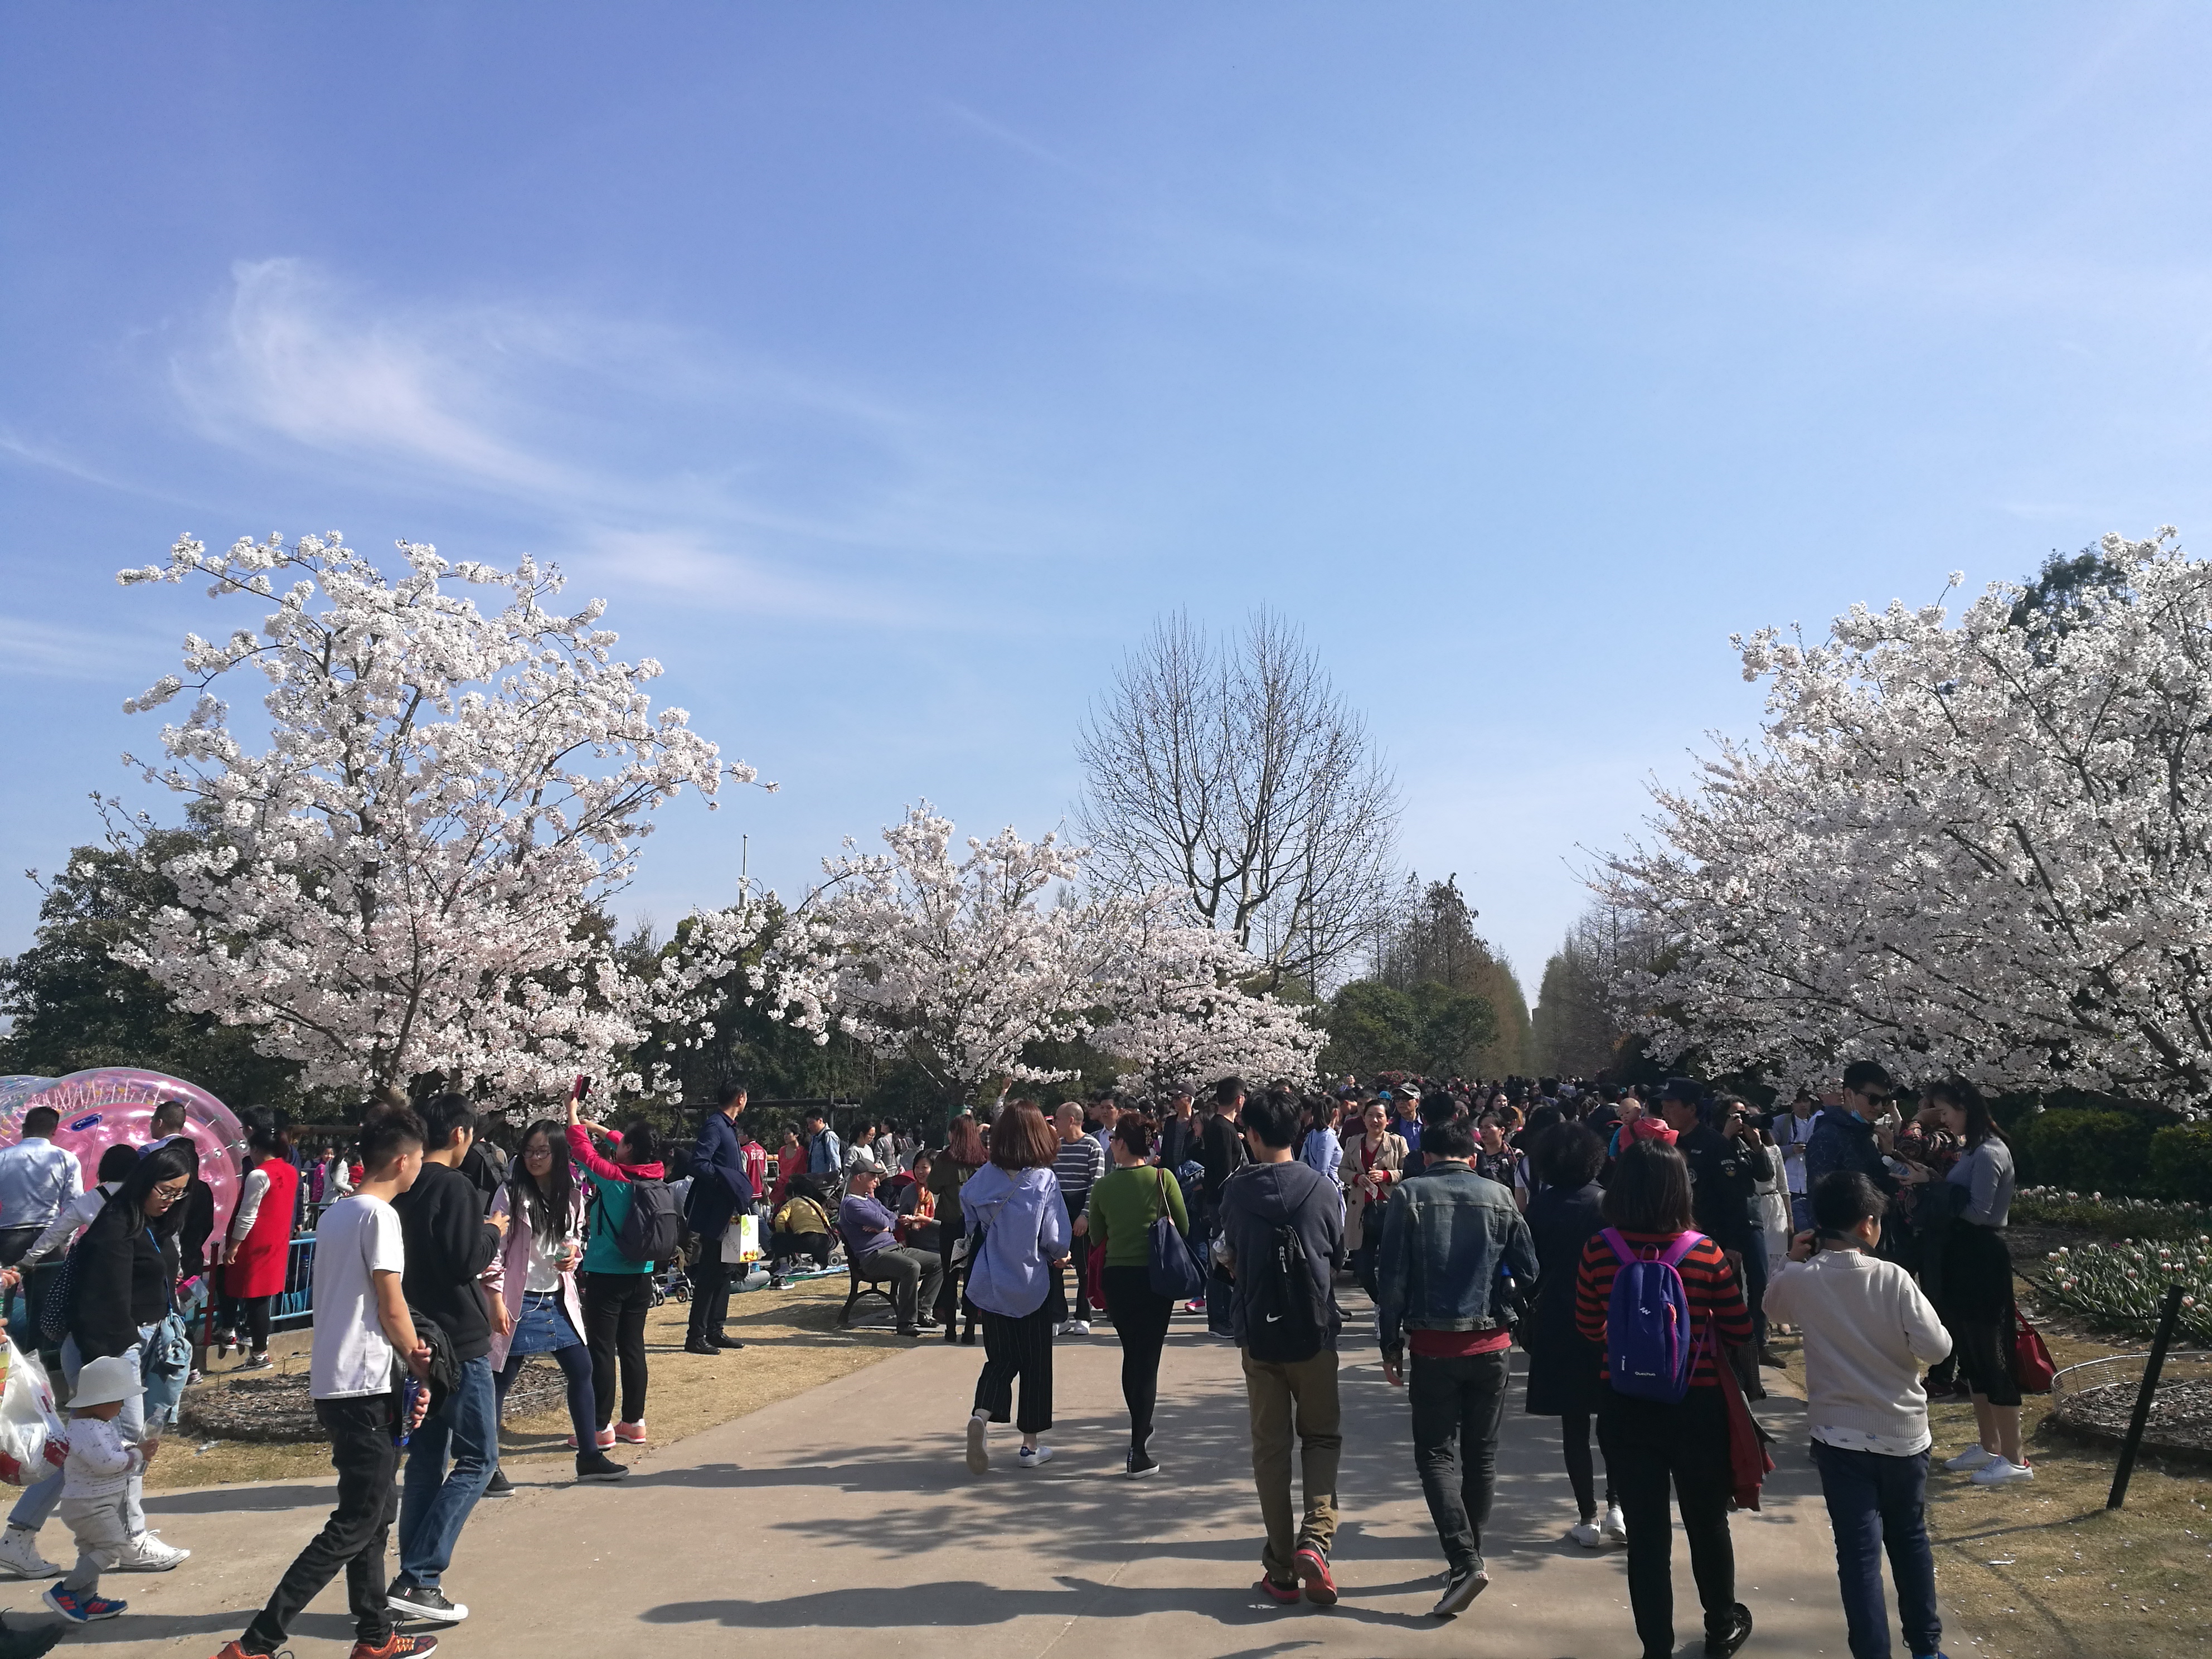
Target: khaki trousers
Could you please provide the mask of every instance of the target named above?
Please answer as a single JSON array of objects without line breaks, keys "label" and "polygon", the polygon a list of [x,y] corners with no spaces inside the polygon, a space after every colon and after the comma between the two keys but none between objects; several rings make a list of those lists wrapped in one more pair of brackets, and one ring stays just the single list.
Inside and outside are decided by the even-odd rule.
[{"label": "khaki trousers", "polygon": [[[1247,1385],[1255,1478],[1267,1538],[1261,1561],[1267,1576],[1280,1583],[1293,1581],[1292,1559],[1298,1548],[1310,1542],[1326,1555],[1332,1546],[1337,1522],[1336,1491],[1342,1443],[1337,1354],[1326,1346],[1310,1359],[1291,1364],[1258,1362],[1244,1353],[1242,1364]],[[1305,1502],[1303,1522],[1294,1525],[1291,1494],[1291,1444],[1298,1442]]]}]

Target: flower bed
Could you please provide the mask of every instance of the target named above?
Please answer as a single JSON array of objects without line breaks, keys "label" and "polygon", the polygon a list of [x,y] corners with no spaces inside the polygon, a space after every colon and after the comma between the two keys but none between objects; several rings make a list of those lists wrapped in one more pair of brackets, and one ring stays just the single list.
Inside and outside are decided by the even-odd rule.
[{"label": "flower bed", "polygon": [[2063,1248],[2050,1254],[2051,1273],[2045,1292],[2053,1299],[2107,1324],[2147,1333],[2154,1328],[2160,1302],[2168,1285],[2178,1280],[2186,1287],[2177,1332],[2190,1343],[2212,1343],[2212,1235],[2172,1243],[2126,1241],[2074,1249]]},{"label": "flower bed", "polygon": [[2081,1194],[2048,1187],[2025,1187],[2015,1192],[2010,1212],[2012,1221],[2077,1229],[2116,1239],[2169,1241],[2195,1240],[2212,1233],[2212,1206],[2106,1195],[2100,1193]]}]

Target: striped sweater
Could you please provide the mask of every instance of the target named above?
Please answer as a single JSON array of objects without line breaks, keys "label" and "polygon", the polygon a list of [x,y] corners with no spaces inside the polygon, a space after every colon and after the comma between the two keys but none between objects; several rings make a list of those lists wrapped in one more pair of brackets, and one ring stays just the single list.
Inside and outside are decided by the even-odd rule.
[{"label": "striped sweater", "polygon": [[[1691,1308],[1692,1325],[1702,1332],[1710,1322],[1722,1342],[1740,1346],[1752,1340],[1753,1326],[1740,1279],[1719,1246],[1708,1237],[1692,1248],[1678,1266]],[[1609,1299],[1620,1263],[1601,1231],[1589,1237],[1577,1265],[1576,1322],[1580,1335],[1600,1348],[1601,1376],[1607,1370],[1604,1358]],[[1699,1348],[1692,1385],[1717,1388],[1716,1346],[1709,1337]],[[1644,1255],[1663,1250],[1680,1235],[1624,1232],[1623,1237]]]},{"label": "striped sweater", "polygon": [[1074,1140],[1060,1142],[1053,1169],[1071,1222],[1085,1214],[1091,1188],[1105,1175],[1106,1156],[1097,1141],[1089,1135],[1079,1135]]}]

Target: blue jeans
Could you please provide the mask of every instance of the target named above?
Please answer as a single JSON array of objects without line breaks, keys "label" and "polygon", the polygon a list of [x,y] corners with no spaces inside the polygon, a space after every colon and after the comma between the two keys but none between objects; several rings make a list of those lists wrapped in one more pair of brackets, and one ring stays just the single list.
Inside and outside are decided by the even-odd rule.
[{"label": "blue jeans", "polygon": [[1833,1448],[1815,1439],[1812,1445],[1836,1542],[1838,1576],[1852,1659],[1890,1659],[1892,1648],[1880,1565],[1886,1549],[1896,1584],[1903,1632],[1914,1656],[1935,1655],[1940,1649],[1941,1632],[1931,1549],[1924,1522],[1924,1491],[1929,1463],[1929,1451],[1902,1456]]},{"label": "blue jeans", "polygon": [[[8,1525],[27,1528],[35,1535],[52,1516],[62,1497],[64,1471],[54,1468],[47,1475],[26,1487],[8,1517]],[[126,1399],[114,1421],[120,1437],[131,1443],[143,1443],[147,1429],[147,1396],[142,1395]],[[130,1476],[124,1511],[130,1534],[135,1539],[146,1531],[147,1525],[143,1508],[143,1474]],[[74,1336],[64,1338],[60,1354],[67,1392],[73,1393],[82,1362]],[[153,1327],[142,1328],[142,1341],[127,1351],[125,1357],[137,1367]]]},{"label": "blue jeans", "polygon": [[403,1480],[398,1540],[401,1579],[419,1588],[438,1588],[465,1523],[497,1467],[497,1402],[493,1375],[486,1355],[461,1362],[459,1382],[439,1409],[411,1434]]}]

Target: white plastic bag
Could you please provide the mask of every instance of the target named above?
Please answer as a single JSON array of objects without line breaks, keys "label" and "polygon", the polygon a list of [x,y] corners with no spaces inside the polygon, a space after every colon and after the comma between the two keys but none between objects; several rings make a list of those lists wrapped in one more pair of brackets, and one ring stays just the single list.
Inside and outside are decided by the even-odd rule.
[{"label": "white plastic bag", "polygon": [[0,1480],[15,1486],[28,1486],[42,1479],[52,1470],[45,1454],[50,1435],[58,1441],[65,1438],[49,1381],[37,1358],[24,1354],[10,1340],[7,1341],[4,1387],[0,1387]]}]

